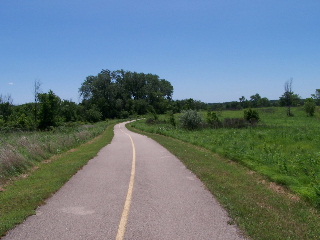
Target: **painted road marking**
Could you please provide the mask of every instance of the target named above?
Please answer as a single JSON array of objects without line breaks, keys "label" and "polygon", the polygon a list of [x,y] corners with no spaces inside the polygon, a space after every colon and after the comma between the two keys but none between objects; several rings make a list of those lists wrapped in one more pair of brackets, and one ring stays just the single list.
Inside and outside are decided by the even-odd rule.
[{"label": "painted road marking", "polygon": [[123,240],[124,238],[127,223],[130,210],[130,208],[132,200],[133,189],[135,177],[136,153],[134,142],[130,134],[124,132],[119,125],[119,129],[129,137],[131,141],[133,151],[132,162],[131,176],[130,179],[129,186],[125,203],[121,218],[118,229],[118,234],[117,232],[116,240]]}]

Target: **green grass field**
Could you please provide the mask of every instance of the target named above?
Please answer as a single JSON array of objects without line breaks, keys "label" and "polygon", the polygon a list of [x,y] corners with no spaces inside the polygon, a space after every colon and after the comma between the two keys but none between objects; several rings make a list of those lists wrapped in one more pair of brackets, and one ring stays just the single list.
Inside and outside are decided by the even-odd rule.
[{"label": "green grass field", "polygon": [[[286,108],[266,108],[264,109],[258,109],[260,115],[261,121],[256,127],[252,127],[237,129],[228,128],[210,129],[207,128],[194,131],[190,131],[170,125],[168,120],[167,123],[155,124],[145,124],[145,121],[135,122],[133,126],[144,131],[161,134],[179,139],[207,149],[230,159],[241,163],[249,168],[262,174],[272,180],[287,187],[296,194],[305,199],[314,206],[320,208],[320,126],[319,113],[314,117],[308,117],[302,108],[293,108],[294,117],[286,117]],[[220,118],[230,118],[243,117],[243,111],[225,111],[220,114]],[[167,116],[162,116],[163,120],[167,119]]]},{"label": "green grass field", "polygon": [[[194,131],[183,130],[179,126],[175,127],[169,124],[169,116],[159,116],[159,123],[147,124],[145,120],[140,121],[129,124],[129,129],[146,135],[160,143],[180,159],[191,171],[195,173],[228,212],[233,220],[230,224],[236,223],[249,239],[262,240],[302,240],[320,239],[320,219],[318,199],[316,186],[319,176],[319,164],[307,161],[311,155],[317,157],[317,149],[319,118],[309,118],[304,115],[303,109],[299,108],[293,110],[295,117],[291,118],[286,117],[286,108],[273,108],[271,109],[259,109],[262,120],[257,127],[238,129],[202,129]],[[243,111],[226,111],[219,117],[232,118],[243,117]],[[281,183],[283,187],[274,183],[274,181]]]}]

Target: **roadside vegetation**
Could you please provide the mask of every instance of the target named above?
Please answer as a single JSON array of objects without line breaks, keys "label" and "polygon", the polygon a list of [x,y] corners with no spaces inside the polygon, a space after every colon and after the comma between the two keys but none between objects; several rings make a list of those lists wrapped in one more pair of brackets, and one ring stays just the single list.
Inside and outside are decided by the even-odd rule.
[{"label": "roadside vegetation", "polygon": [[[216,125],[212,125],[212,121],[210,122],[203,120],[199,123],[199,118],[205,119],[206,112],[189,115],[191,119],[195,120],[194,124],[190,126],[185,126],[185,119],[186,113],[180,116],[180,120],[176,126],[172,125],[168,116],[159,117],[159,120],[150,124],[142,121],[132,124],[137,128],[147,132],[155,133],[179,139],[207,149],[230,159],[241,163],[250,169],[260,173],[279,184],[284,185],[304,199],[308,201],[315,207],[320,209],[320,158],[319,149],[320,141],[319,137],[320,133],[319,109],[316,117],[312,118],[306,115],[303,108],[296,108],[290,110],[296,117],[286,117],[284,113],[286,112],[286,108],[262,108],[264,109],[253,110],[258,114],[260,121],[255,120],[250,123],[244,119],[244,111],[226,111],[217,113]],[[195,118],[195,114],[201,115]],[[176,116],[178,122],[179,116]]]},{"label": "roadside vegetation", "polygon": [[38,166],[40,162],[47,159],[56,154],[60,154],[85,142],[101,134],[105,129],[110,124],[106,121],[94,124],[62,126],[55,128],[50,131],[32,131],[24,132],[20,131],[3,133],[0,136],[0,186],[5,183],[8,179],[26,172],[33,168]]},{"label": "roadside vegetation", "polygon": [[245,115],[243,110],[235,111],[226,111],[214,113],[195,112],[189,117],[198,121],[199,117],[203,120],[195,127],[190,128],[182,125],[187,113],[175,116],[175,127],[172,123],[172,116],[168,115],[158,116],[155,122],[153,115],[147,119],[129,124],[136,131],[140,131],[156,140],[177,156],[205,183],[208,188],[228,210],[231,216],[245,233],[253,239],[320,239],[320,208],[319,181],[320,173],[319,136],[320,132],[319,109],[313,118],[307,117],[304,108],[290,108],[293,117],[286,116],[287,108],[273,108],[251,109],[251,114],[260,118],[251,122],[244,119]]},{"label": "roadside vegetation", "polygon": [[[104,131],[100,135],[88,142],[79,146],[71,151],[64,152],[54,156],[45,161],[37,163],[35,168],[17,178],[13,179],[1,188],[0,195],[0,237],[16,225],[24,221],[27,216],[35,214],[36,208],[44,202],[49,197],[58,190],[79,170],[91,159],[95,156],[101,148],[110,143],[113,137],[113,127],[119,121],[108,121],[100,124],[99,128],[104,129]],[[61,148],[63,144],[60,143]],[[45,136],[41,139],[44,140]]]},{"label": "roadside vegetation", "polygon": [[[112,138],[111,129],[115,120],[106,121],[106,119],[126,119],[148,114],[147,120],[134,122],[132,126],[150,134],[184,161],[187,166],[197,174],[208,187],[230,211],[241,227],[255,239],[319,239],[319,222],[320,198],[320,125],[320,88],[308,99],[301,99],[299,95],[293,92],[292,79],[285,82],[283,95],[277,100],[271,100],[256,93],[248,98],[241,96],[238,101],[219,103],[205,103],[192,99],[172,100],[173,88],[170,82],[156,75],[119,70],[113,71],[106,69],[95,75],[87,76],[79,88],[80,103],[62,99],[51,90],[42,93],[40,81],[34,83],[34,101],[15,106],[10,95],[4,96],[0,94],[0,222],[0,235],[27,216],[34,212],[35,207],[59,188],[105,144]],[[279,194],[271,195],[262,182],[270,181],[294,199],[289,198],[289,202],[277,205]],[[107,140],[94,140],[93,148],[84,146],[75,152],[69,151],[103,133]],[[288,225],[271,219],[286,219]],[[251,182],[256,182],[250,195]],[[273,230],[279,228],[279,232],[274,234]],[[267,227],[259,230],[260,224]],[[289,237],[284,237],[290,231]]]}]

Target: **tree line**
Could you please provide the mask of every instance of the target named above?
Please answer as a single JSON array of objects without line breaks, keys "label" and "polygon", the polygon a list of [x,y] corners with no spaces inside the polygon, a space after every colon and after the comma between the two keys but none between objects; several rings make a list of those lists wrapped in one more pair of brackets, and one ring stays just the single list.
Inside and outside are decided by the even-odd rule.
[{"label": "tree line", "polygon": [[292,80],[290,80],[285,83],[285,90],[282,96],[280,96],[278,100],[270,100],[265,97],[261,97],[258,93],[251,95],[249,99],[245,98],[245,96],[241,96],[238,101],[227,102],[221,103],[208,103],[210,109],[215,111],[220,110],[238,110],[250,108],[276,107],[287,107],[287,115],[290,116],[292,115],[291,111],[291,107],[304,106],[307,108],[315,109],[315,106],[320,106],[320,89],[316,89],[315,93],[311,94],[310,98],[303,99],[297,94],[293,92],[292,87]]},{"label": "tree line", "polygon": [[67,123],[74,122],[96,122],[107,119],[118,118],[127,118],[133,115],[142,115],[148,113],[162,114],[171,109],[174,101],[172,100],[173,88],[170,82],[154,74],[149,74],[120,70],[115,71],[103,70],[95,76],[88,76],[81,85],[79,89],[79,93],[82,99],[81,103],[76,103],[70,100],[63,100],[51,90],[45,94],[40,91],[40,83],[36,81],[34,87],[34,102],[24,104],[15,106],[11,97],[0,95],[0,128],[32,130],[37,129],[46,129]]},{"label": "tree line", "polygon": [[270,100],[266,97],[262,97],[257,93],[253,95],[248,99],[242,96],[236,101],[221,103],[205,103],[191,98],[182,100],[173,100],[172,97],[174,89],[170,82],[154,74],[150,74],[140,73],[122,70],[110,71],[112,70],[103,70],[96,75],[91,75],[86,78],[79,88],[79,93],[82,99],[79,104],[70,100],[63,100],[51,90],[46,93],[40,92],[40,83],[35,80],[34,91],[34,102],[18,105],[14,105],[11,96],[4,96],[0,95],[0,129],[14,129],[31,130],[40,129],[42,130],[62,125],[67,123],[80,122],[96,122],[107,119],[120,118],[126,118],[137,115],[143,115],[148,113],[157,114],[161,114],[169,112],[174,113],[178,113],[184,110],[207,110],[216,111],[278,106],[283,106],[287,107],[287,115],[292,116],[291,107],[304,105],[308,115],[313,116],[316,105],[320,105],[320,89],[317,89],[311,98],[301,99],[299,95],[294,93],[292,89],[292,80],[286,82],[283,95],[277,100]]}]

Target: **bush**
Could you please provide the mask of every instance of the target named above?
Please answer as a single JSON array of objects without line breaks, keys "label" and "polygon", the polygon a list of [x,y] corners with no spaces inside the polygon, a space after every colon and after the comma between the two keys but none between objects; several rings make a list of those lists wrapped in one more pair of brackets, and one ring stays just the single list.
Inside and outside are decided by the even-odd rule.
[{"label": "bush", "polygon": [[244,119],[250,123],[253,124],[255,124],[260,121],[259,113],[255,110],[250,109],[246,110],[244,112]]},{"label": "bush", "polygon": [[94,107],[90,109],[85,112],[85,120],[88,122],[94,123],[100,121],[102,118],[102,113]]},{"label": "bush", "polygon": [[183,128],[187,129],[192,130],[199,128],[200,128],[203,123],[203,119],[202,117],[197,111],[193,110],[186,110],[188,111],[183,111],[181,116],[180,117],[180,122]]},{"label": "bush", "polygon": [[307,116],[311,116],[310,117],[314,116],[316,107],[316,104],[313,98],[307,98],[304,105],[304,108],[307,114]]},{"label": "bush", "polygon": [[206,119],[208,124],[212,127],[215,128],[217,128],[221,127],[222,124],[216,113],[212,111],[208,111],[207,115],[207,119]]}]

